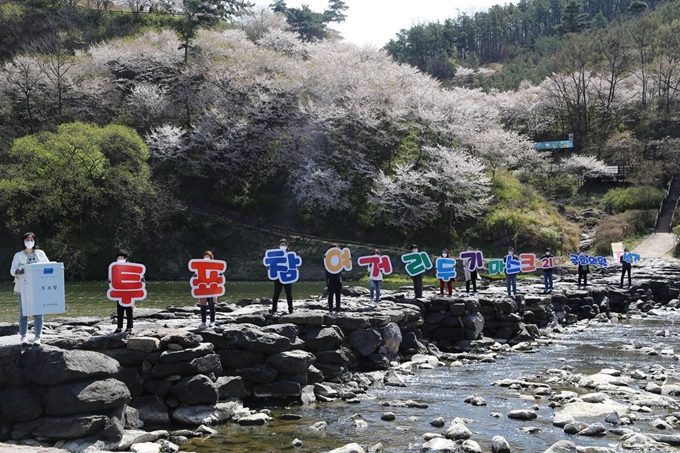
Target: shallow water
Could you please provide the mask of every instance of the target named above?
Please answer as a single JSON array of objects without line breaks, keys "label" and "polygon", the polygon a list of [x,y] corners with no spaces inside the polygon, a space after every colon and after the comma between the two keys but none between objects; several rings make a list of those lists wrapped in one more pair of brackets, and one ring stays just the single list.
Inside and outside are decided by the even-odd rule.
[{"label": "shallow water", "polygon": [[[676,363],[670,356],[649,356],[640,352],[620,349],[635,340],[657,349],[680,348],[678,335],[662,338],[654,335],[659,330],[672,327],[680,318],[674,314],[669,314],[669,319],[638,318],[619,324],[590,324],[584,332],[560,335],[537,353],[510,354],[502,357],[495,363],[478,363],[457,367],[439,367],[433,370],[422,370],[405,377],[407,388],[377,386],[369,391],[360,404],[353,405],[342,402],[316,404],[309,407],[271,408],[273,420],[265,427],[240,427],[230,424],[220,428],[218,435],[208,439],[195,439],[183,449],[203,453],[220,451],[239,452],[281,452],[290,451],[310,453],[324,452],[351,442],[367,445],[382,443],[386,452],[418,452],[423,442],[422,433],[444,431],[428,425],[430,421],[441,416],[448,422],[456,417],[472,419],[468,427],[484,451],[491,451],[491,439],[496,435],[504,436],[515,452],[541,452],[559,440],[568,439],[581,446],[598,446],[616,448],[619,438],[612,434],[599,438],[576,437],[565,434],[562,429],[552,426],[552,417],[558,411],[548,407],[549,400],[545,397],[530,399],[516,391],[491,385],[493,381],[505,378],[518,378],[541,381],[549,368],[559,368],[567,364],[574,367],[573,373],[593,374],[603,368],[644,367],[653,364],[672,366]],[[507,419],[506,412],[516,409],[530,409],[538,405],[538,419],[530,422]],[[412,399],[429,405],[428,409],[383,407],[381,402]],[[481,395],[486,401],[488,406],[474,407],[463,402],[470,395]],[[640,420],[628,427],[643,432],[662,432],[650,427],[647,420]],[[302,415],[300,421],[281,421],[276,418],[285,412]],[[358,413],[368,424],[368,428],[356,429],[351,417]],[[319,421],[327,422],[326,432],[318,434],[309,427]],[[379,416],[388,411],[396,413],[396,420],[391,422],[382,421]],[[522,432],[521,427],[538,427],[540,432],[533,434]],[[295,437],[303,441],[303,447],[295,449],[290,445]],[[656,409],[646,417],[651,420],[666,412]],[[586,423],[604,422],[600,419],[579,418]],[[569,388],[568,390],[589,393],[594,390]],[[501,418],[491,417],[492,412],[502,412]],[[668,451],[680,451],[668,446]]]},{"label": "shallow water", "polygon": [[[106,297],[108,286],[107,282],[87,282],[83,283],[66,283],[66,313],[57,315],[46,315],[47,321],[51,317],[71,317],[90,316],[107,317],[115,311],[115,304]],[[173,282],[147,282],[147,297],[144,301],[136,303],[138,307],[163,309],[171,305],[180,306],[191,306],[197,302],[191,296],[190,287],[187,281]],[[243,298],[271,298],[273,294],[273,283],[266,282],[227,281],[226,286],[226,294],[218,301],[233,303]],[[0,285],[0,322],[17,322],[18,312],[18,303],[17,298],[13,291],[13,285],[6,283]],[[293,286],[293,299],[304,299],[324,293],[325,282],[296,282]],[[397,289],[399,285],[386,283],[384,289]],[[368,286],[352,283],[352,285]]]}]

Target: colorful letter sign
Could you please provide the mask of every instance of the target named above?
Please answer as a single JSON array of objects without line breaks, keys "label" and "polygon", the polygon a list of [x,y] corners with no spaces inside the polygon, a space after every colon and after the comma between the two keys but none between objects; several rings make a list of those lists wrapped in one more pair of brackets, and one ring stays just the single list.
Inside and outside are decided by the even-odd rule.
[{"label": "colorful letter sign", "polygon": [[618,242],[614,243],[611,243],[612,254],[614,258],[615,262],[619,262],[621,258],[625,251],[625,247],[623,242]]},{"label": "colorful letter sign", "polygon": [[474,251],[469,250],[460,253],[460,257],[463,261],[464,264],[471,273],[479,269],[482,269],[484,264],[483,261],[483,256],[482,252],[478,250]]},{"label": "colorful letter sign", "polygon": [[635,253],[625,252],[623,255],[623,261],[630,263],[637,262],[641,261],[641,257],[640,255]]},{"label": "colorful letter sign", "polygon": [[263,263],[268,269],[268,278],[271,280],[278,280],[283,284],[288,284],[296,282],[299,277],[299,272],[298,268],[302,263],[302,259],[294,252],[285,251],[280,249],[271,249],[266,251],[265,257],[263,259]]},{"label": "colorful letter sign", "polygon": [[505,263],[503,259],[491,259],[493,260],[489,260],[488,264],[489,272],[490,275],[495,275],[499,274],[505,270]]},{"label": "colorful letter sign", "polygon": [[406,264],[405,269],[409,276],[413,277],[417,275],[421,274],[433,267],[430,258],[426,252],[411,252],[401,256],[401,260]]},{"label": "colorful letter sign", "polygon": [[388,275],[392,273],[392,267],[390,258],[386,255],[371,255],[369,256],[362,256],[357,259],[357,263],[361,266],[370,266],[369,270],[371,273],[371,277],[378,277],[381,271],[384,275]]},{"label": "colorful letter sign", "polygon": [[443,257],[439,257],[436,261],[436,277],[446,282],[456,278],[457,275],[455,267],[456,265],[456,260],[452,258]]},{"label": "colorful letter sign", "polygon": [[341,249],[337,247],[332,247],[325,253],[324,262],[325,269],[332,274],[337,274],[343,271],[352,271],[351,251],[347,248]]},{"label": "colorful letter sign", "polygon": [[225,278],[222,274],[226,271],[227,265],[225,261],[205,259],[193,259],[189,261],[188,268],[195,273],[190,282],[193,297],[198,298],[218,297],[225,294]]},{"label": "colorful letter sign", "polygon": [[147,292],[145,288],[145,283],[143,279],[146,270],[144,265],[124,262],[115,262],[110,264],[109,269],[109,289],[107,293],[108,300],[116,301],[123,307],[133,306],[135,302],[145,299]]},{"label": "colorful letter sign", "polygon": [[513,255],[508,254],[505,259],[506,274],[510,275],[517,274],[521,273],[521,261],[513,258]]},{"label": "colorful letter sign", "polygon": [[587,256],[584,254],[570,254],[570,260],[572,264],[577,265],[592,265],[604,267],[608,267],[608,262],[606,257],[598,256]]}]

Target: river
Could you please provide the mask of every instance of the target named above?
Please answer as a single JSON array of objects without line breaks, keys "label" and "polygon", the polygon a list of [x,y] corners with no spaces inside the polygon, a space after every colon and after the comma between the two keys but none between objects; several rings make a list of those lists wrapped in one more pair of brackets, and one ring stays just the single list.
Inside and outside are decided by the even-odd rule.
[{"label": "river", "polygon": [[[636,341],[659,350],[668,349],[680,350],[679,337],[675,334],[674,324],[680,321],[679,312],[668,312],[659,317],[638,317],[612,324],[591,323],[585,330],[558,335],[536,353],[515,353],[499,356],[497,363],[473,363],[458,367],[444,366],[429,370],[421,370],[404,377],[408,387],[402,388],[376,386],[363,396],[360,404],[353,405],[342,402],[318,404],[304,407],[269,407],[273,419],[264,427],[241,427],[231,424],[220,427],[218,435],[193,440],[181,449],[200,453],[217,452],[274,452],[319,453],[353,442],[364,445],[383,444],[385,452],[418,452],[423,442],[422,435],[427,432],[443,432],[428,423],[440,416],[448,422],[456,417],[472,419],[468,426],[484,451],[491,451],[491,440],[494,435],[504,435],[515,452],[541,452],[560,439],[572,439],[579,445],[608,446],[614,448],[618,443],[618,437],[612,434],[599,438],[571,437],[550,423],[555,410],[548,407],[549,400],[545,397],[531,400],[517,391],[490,385],[493,381],[505,378],[542,380],[549,368],[573,367],[572,373],[591,374],[605,368],[641,368],[656,364],[671,368],[676,362],[669,356],[652,356],[621,348]],[[106,282],[67,284],[67,316],[110,316],[114,304],[106,299]],[[187,282],[148,282],[148,299],[138,305],[146,307],[163,308],[169,305],[193,305]],[[265,282],[228,282],[226,299],[232,303],[241,298],[271,297],[272,284]],[[16,322],[17,308],[11,285],[0,285],[0,322]],[[323,282],[297,282],[294,287],[294,296],[303,298],[323,292]],[[538,405],[538,419],[530,422],[511,420],[505,416],[512,409],[529,409]],[[409,399],[428,404],[428,409],[383,407],[382,402]],[[487,402],[488,406],[474,407],[463,402],[470,395],[481,395]],[[638,421],[629,428],[644,432],[658,432],[644,421]],[[357,413],[369,424],[366,428],[355,428],[353,417]],[[281,421],[278,416],[288,413],[300,415],[303,419],[295,421]],[[309,428],[318,421],[325,421],[328,427],[321,433]],[[385,411],[395,412],[397,420],[390,422],[380,420]],[[522,432],[521,427],[539,427],[538,433]],[[303,446],[295,449],[290,443],[296,438],[302,440]],[[669,336],[657,336],[656,332],[667,329],[671,332]],[[655,409],[648,419],[659,417],[659,410]],[[601,419],[578,419],[585,422],[602,422]],[[495,412],[503,414],[499,419],[490,415]],[[593,392],[589,389],[578,389],[584,393]]]}]

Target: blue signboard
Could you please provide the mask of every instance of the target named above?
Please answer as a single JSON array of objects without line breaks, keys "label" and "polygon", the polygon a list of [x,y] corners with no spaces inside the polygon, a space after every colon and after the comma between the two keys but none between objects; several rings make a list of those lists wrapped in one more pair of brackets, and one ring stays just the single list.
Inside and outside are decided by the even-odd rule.
[{"label": "blue signboard", "polygon": [[573,148],[574,144],[572,139],[568,140],[557,141],[545,142],[538,142],[534,144],[534,149],[539,150],[558,149],[569,148]]}]

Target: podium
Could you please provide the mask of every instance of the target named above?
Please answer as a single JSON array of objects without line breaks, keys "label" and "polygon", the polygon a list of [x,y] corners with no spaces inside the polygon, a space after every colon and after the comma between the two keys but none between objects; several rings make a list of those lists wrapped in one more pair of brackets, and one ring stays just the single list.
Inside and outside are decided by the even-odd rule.
[{"label": "podium", "polygon": [[65,312],[65,297],[64,268],[63,263],[55,262],[49,262],[45,263],[37,263],[26,265],[24,274],[20,274],[20,286],[22,310],[24,316],[63,313]]}]

